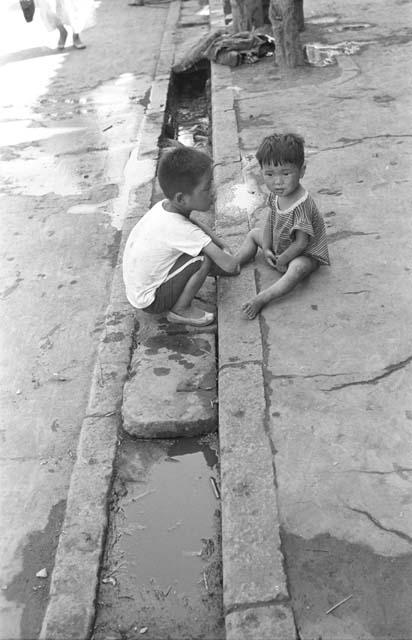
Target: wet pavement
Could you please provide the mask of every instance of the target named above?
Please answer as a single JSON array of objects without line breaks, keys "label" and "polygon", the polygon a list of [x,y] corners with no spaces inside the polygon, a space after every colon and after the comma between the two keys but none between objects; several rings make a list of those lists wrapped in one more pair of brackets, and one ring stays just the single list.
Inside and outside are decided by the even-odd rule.
[{"label": "wet pavement", "polygon": [[[56,548],[65,511],[68,487],[76,456],[79,434],[87,403],[96,347],[103,328],[104,313],[119,245],[119,232],[128,209],[130,189],[146,180],[146,166],[131,178],[127,162],[136,140],[146,107],[167,8],[166,4],[142,9],[153,36],[149,45],[138,44],[138,17],[132,8],[107,2],[97,3],[97,26],[84,33],[87,49],[75,52],[70,46],[62,52],[55,51],[57,36],[44,31],[37,14],[32,24],[25,23],[18,3],[6,2],[2,4],[0,59],[2,91],[0,98],[0,205],[2,213],[2,268],[1,299],[3,319],[1,399],[2,404],[1,555],[1,637],[7,640],[38,634],[44,612]],[[46,567],[48,578],[42,579],[35,574]]]}]

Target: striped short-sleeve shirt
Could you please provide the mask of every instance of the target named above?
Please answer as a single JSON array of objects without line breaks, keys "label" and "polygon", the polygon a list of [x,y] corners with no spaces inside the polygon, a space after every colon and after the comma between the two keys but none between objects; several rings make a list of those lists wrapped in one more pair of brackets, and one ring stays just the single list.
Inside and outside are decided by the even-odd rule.
[{"label": "striped short-sleeve shirt", "polygon": [[315,259],[321,264],[330,265],[326,234],[325,223],[314,201],[306,190],[302,197],[291,207],[285,210],[279,210],[278,205],[278,197],[274,194],[269,195],[268,203],[271,209],[270,220],[273,242],[273,249],[276,255],[279,255],[288,248],[295,238],[295,231],[300,230],[309,235],[309,242],[303,253]]}]

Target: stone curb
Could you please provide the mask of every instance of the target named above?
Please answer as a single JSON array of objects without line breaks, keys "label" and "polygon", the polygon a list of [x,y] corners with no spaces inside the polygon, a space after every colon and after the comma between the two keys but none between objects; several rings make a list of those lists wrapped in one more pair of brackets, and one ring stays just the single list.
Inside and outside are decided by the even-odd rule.
[{"label": "stone curb", "polygon": [[[280,526],[271,445],[267,431],[266,403],[264,393],[262,339],[259,324],[243,321],[238,310],[239,302],[256,294],[254,270],[252,266],[243,269],[238,278],[220,278],[218,283],[219,397],[219,424],[222,512],[223,599],[227,640],[239,640],[248,638],[293,640],[297,636],[291,609],[280,539]],[[230,68],[211,63],[212,97],[212,124],[215,167],[216,211],[216,228],[229,244],[239,245],[249,228],[249,222],[253,209],[248,203],[247,188],[241,155]],[[224,27],[224,18],[220,0],[210,0],[211,27]]]},{"label": "stone curb", "polygon": [[135,312],[125,298],[121,270],[121,258],[125,241],[132,227],[150,205],[155,177],[159,135],[162,127],[171,67],[175,50],[173,37],[180,11],[180,0],[173,0],[170,4],[151,93],[151,101],[142,123],[139,144],[132,154],[137,161],[150,162],[152,178],[134,192],[134,203],[130,204],[131,194],[122,231],[118,262],[113,275],[110,298],[105,317],[105,329],[100,341],[93,373],[86,416],[83,421],[77,451],[77,456],[70,482],[65,517],[57,550],[51,582],[48,606],[45,613],[40,637],[44,640],[82,640],[89,637],[95,617],[95,603],[100,565],[108,517],[107,500],[111,485],[113,465],[117,446],[123,388],[127,375],[135,326]]}]

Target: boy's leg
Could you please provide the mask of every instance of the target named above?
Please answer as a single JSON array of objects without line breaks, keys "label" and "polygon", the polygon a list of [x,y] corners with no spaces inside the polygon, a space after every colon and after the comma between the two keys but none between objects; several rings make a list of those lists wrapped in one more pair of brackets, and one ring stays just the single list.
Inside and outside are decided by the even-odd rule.
[{"label": "boy's leg", "polygon": [[197,319],[201,318],[206,314],[203,310],[193,305],[193,299],[203,284],[210,270],[212,262],[207,256],[204,256],[200,267],[188,280],[176,302],[171,309],[172,312],[180,316]]},{"label": "boy's leg", "polygon": [[206,279],[212,261],[206,256],[192,257],[183,253],[178,259],[170,270],[167,280],[157,289],[155,298],[152,304],[142,310],[148,313],[158,314],[168,311],[168,319],[174,322],[184,322],[201,326],[211,323],[214,319],[214,314],[195,307],[192,303],[195,295]]},{"label": "boy's leg", "polygon": [[238,261],[240,265],[245,264],[254,258],[256,254],[259,247],[262,247],[262,242],[263,230],[259,228],[253,228],[247,235],[244,241],[238,251],[236,252],[235,257]]},{"label": "boy's leg", "polygon": [[289,264],[286,273],[279,278],[275,283],[262,291],[256,296],[241,306],[248,319],[254,319],[261,309],[264,306],[269,302],[285,295],[291,291],[303,280],[319,266],[318,261],[308,256],[301,255],[292,260]]}]

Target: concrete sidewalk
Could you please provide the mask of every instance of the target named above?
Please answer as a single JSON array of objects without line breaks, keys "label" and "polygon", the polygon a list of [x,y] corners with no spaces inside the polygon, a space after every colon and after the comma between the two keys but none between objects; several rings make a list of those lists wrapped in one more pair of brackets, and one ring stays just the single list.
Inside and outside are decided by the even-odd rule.
[{"label": "concrete sidewalk", "polygon": [[[332,266],[321,270],[283,300],[268,306],[257,321],[246,321],[240,310],[241,304],[273,281],[273,272],[259,256],[237,279],[219,281],[219,389],[222,495],[224,595],[227,640],[256,639],[407,639],[412,638],[412,589],[411,426],[412,412],[411,384],[412,336],[407,328],[411,321],[411,224],[408,209],[411,172],[410,87],[404,71],[412,49],[408,18],[412,15],[406,3],[379,0],[372,4],[306,0],[304,42],[336,43],[354,40],[362,45],[359,54],[339,57],[337,66],[297,69],[284,77],[270,59],[232,69],[213,65],[212,76],[214,149],[217,193],[217,229],[235,248],[249,227],[261,224],[264,214],[264,195],[254,154],[260,139],[274,131],[294,130],[305,137],[308,165],[304,183],[317,202],[326,221]],[[219,3],[211,4],[215,26],[222,19]],[[329,614],[328,610],[347,597],[351,598]]]}]

